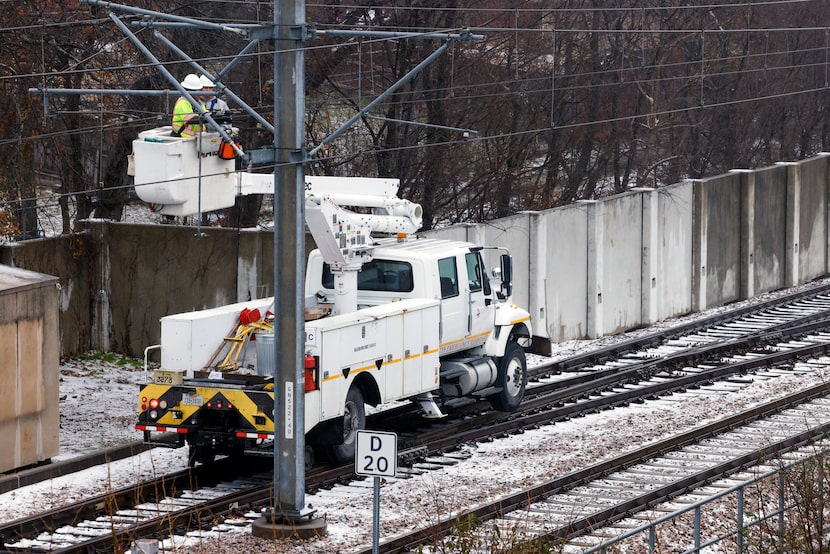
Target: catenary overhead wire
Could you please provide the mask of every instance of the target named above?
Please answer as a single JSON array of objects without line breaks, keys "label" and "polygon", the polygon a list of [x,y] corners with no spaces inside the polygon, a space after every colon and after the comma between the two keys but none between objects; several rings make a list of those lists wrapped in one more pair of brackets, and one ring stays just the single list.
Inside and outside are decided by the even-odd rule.
[{"label": "catenary overhead wire", "polygon": [[[812,89],[814,90],[794,91],[777,95],[734,101],[731,103],[744,102],[761,101],[772,98],[819,91],[821,89]],[[781,28],[779,29],[749,29],[721,30],[717,31],[718,33],[730,31],[744,33],[785,31],[788,32],[805,30],[806,29]],[[569,126],[591,125],[610,122],[627,119],[643,117],[644,114],[638,114],[624,117],[613,120],[574,123]],[[651,32],[666,32],[650,30],[648,31],[639,30],[635,31],[617,30],[592,29],[588,31],[601,33],[622,32],[634,32],[638,33]],[[750,68],[739,72],[706,74],[707,78],[728,74],[750,73],[758,69]],[[47,134],[39,135],[37,138],[60,136],[61,133],[88,132],[84,129],[68,131],[59,132],[52,134]],[[646,67],[634,66],[636,67],[612,69],[613,72],[639,71],[643,71]],[[774,55],[789,55],[801,52],[798,50],[792,50],[776,53],[770,53],[758,54],[767,56]],[[583,77],[591,73],[579,73],[581,74],[563,75],[556,75],[557,78],[564,78]],[[737,4],[722,4],[712,5],[715,7],[727,7],[746,6],[750,3],[739,3]],[[674,79],[678,78],[687,79],[693,79],[697,76],[694,74],[669,77],[663,79]],[[684,30],[675,32],[683,32],[691,34],[702,32],[716,32],[713,30]],[[777,70],[792,69],[805,66],[790,65],[771,68]],[[759,4],[772,5],[779,5],[793,2],[766,2],[764,3],[752,3],[756,8]],[[661,114],[668,114],[680,111],[685,111],[692,108],[681,108],[664,112]],[[587,30],[557,29],[557,32],[583,32]],[[516,28],[504,28],[505,32],[516,33]],[[705,107],[716,107],[723,104],[713,103]],[[825,28],[814,27],[806,30],[825,30]],[[140,127],[140,122],[133,122],[132,125],[136,127]],[[688,6],[688,8],[700,9],[702,6]],[[101,71],[97,68],[91,69],[81,71]],[[532,130],[524,132],[542,132],[545,130]],[[632,10],[636,8],[619,8],[619,10]],[[703,60],[711,63],[717,63],[717,60]],[[697,64],[701,61],[686,62],[689,64]],[[534,80],[522,79],[522,82],[531,82]],[[483,28],[488,32],[493,32],[493,29]],[[537,31],[542,32],[536,29],[528,29],[528,31]],[[652,79],[648,82],[658,82],[656,79]],[[489,85],[477,85],[475,86],[485,87]],[[477,140],[483,140],[486,137],[482,137]],[[750,56],[743,56],[744,60]],[[123,127],[123,122],[118,124]],[[565,89],[557,89],[561,92]],[[128,66],[120,67],[126,69]],[[541,81],[547,81],[548,79],[540,80]],[[646,82],[644,81],[633,81],[636,82]],[[598,86],[605,86],[603,83]],[[549,29],[544,32],[550,32]],[[567,128],[568,126],[558,128]],[[450,144],[455,141],[449,141]],[[18,78],[21,76],[13,76]],[[471,87],[464,87],[468,89]],[[501,137],[505,135],[498,135]]]}]

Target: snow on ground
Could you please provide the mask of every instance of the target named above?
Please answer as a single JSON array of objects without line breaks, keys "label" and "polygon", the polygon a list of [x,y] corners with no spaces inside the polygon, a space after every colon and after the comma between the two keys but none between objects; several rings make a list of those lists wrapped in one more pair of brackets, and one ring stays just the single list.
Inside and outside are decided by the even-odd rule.
[{"label": "snow on ground", "polygon": [[[546,480],[715,418],[731,414],[804,386],[806,380],[821,382],[822,375],[810,378],[791,376],[770,380],[756,380],[739,394],[722,395],[688,394],[675,397],[669,402],[659,400],[547,426],[515,436],[462,447],[468,458],[460,463],[410,479],[389,479],[381,489],[381,540]],[[64,459],[142,437],[133,427],[137,409],[138,384],[144,380],[143,363],[110,355],[93,354],[62,362],[60,388],[60,455],[55,459]],[[254,538],[248,528],[216,536],[215,532],[189,538],[175,551],[185,553],[262,552],[309,553],[344,553],[371,546],[372,518],[372,487],[337,486],[305,498],[328,522],[326,537],[307,541],[273,541]],[[141,455],[63,477],[0,494],[0,519],[11,520],[70,503],[82,496],[105,493],[155,475],[178,470],[186,467],[186,449],[155,449]],[[554,346],[554,357],[563,358],[655,330],[651,328],[624,335],[588,341],[570,341]],[[660,324],[665,327],[705,316],[698,314]],[[165,542],[164,551],[171,552],[170,543]]]},{"label": "snow on ground", "polygon": [[[457,464],[410,479],[389,479],[381,489],[381,539],[502,496],[655,440],[675,432],[741,410],[805,385],[805,380],[819,382],[823,376],[809,378],[793,376],[752,382],[741,394],[722,395],[701,393],[676,396],[669,402],[659,400],[547,426],[512,437],[466,446],[461,450],[470,457]],[[137,407],[137,386],[144,378],[143,363],[110,355],[94,354],[61,363],[60,399],[61,445],[59,460],[97,449],[141,438],[133,428]],[[285,541],[277,543],[253,537],[248,529],[215,537],[211,533],[189,538],[177,552],[229,552],[344,553],[371,546],[372,516],[372,487],[339,486],[306,497],[306,501],[328,520],[327,537],[306,541]],[[144,478],[185,468],[186,449],[156,449],[141,455],[0,495],[0,519],[9,520],[24,516],[86,496],[133,484]],[[566,357],[631,337],[632,334],[589,341],[570,341],[556,346],[554,357]]]}]

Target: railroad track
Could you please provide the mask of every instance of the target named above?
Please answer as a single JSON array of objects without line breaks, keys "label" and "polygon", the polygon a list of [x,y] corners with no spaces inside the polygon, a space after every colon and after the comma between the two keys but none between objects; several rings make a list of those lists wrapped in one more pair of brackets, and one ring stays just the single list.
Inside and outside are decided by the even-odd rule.
[{"label": "railroad track", "polygon": [[[258,516],[257,507],[267,505],[272,495],[270,482],[260,475],[259,482],[237,480],[233,483],[223,483],[215,476],[228,474],[228,467],[219,466],[197,466],[196,473],[184,472],[176,476],[166,476],[158,482],[143,484],[140,492],[131,487],[75,507],[41,515],[0,529],[7,548],[12,551],[87,552],[103,548],[118,539],[123,546],[135,538],[158,535],[162,529],[178,532],[209,526],[218,519],[230,522],[221,525],[245,525]],[[823,352],[830,348],[830,337],[780,346],[764,357],[734,360],[719,367],[690,371],[688,375],[621,390],[611,396],[621,397],[612,401],[608,394],[551,408],[549,398],[545,404],[549,409],[532,406],[528,411],[510,416],[503,415],[485,425],[478,421],[468,429],[460,430],[469,423],[462,422],[419,435],[414,450],[421,451],[418,456],[438,455],[463,442],[472,442],[505,433],[511,433],[605,408],[614,403],[621,404],[645,398],[652,398],[701,383],[709,383],[722,376],[745,373],[770,364],[787,362]],[[320,487],[352,477],[352,467],[346,466],[309,473],[307,481],[310,487]],[[207,486],[188,493],[191,485],[206,482]],[[533,497],[534,493],[530,491],[518,495],[525,499]],[[567,482],[576,480],[570,475]]]},{"label": "railroad track", "polygon": [[[707,333],[697,321],[692,333],[661,333],[662,344],[651,336],[637,341],[649,345],[645,352],[636,354],[629,348],[622,349],[629,359],[584,371],[585,364],[569,364],[565,360],[548,365],[552,372],[564,373],[566,377],[538,383],[529,388],[528,398],[519,413],[510,415],[489,412],[471,419],[459,418],[429,430],[400,428],[402,452],[410,461],[432,455],[441,455],[466,442],[473,442],[506,433],[512,433],[598,410],[680,391],[722,378],[754,371],[771,363],[781,363],[823,353],[830,342],[818,336],[797,343],[783,344],[778,341],[787,336],[801,336],[827,326],[826,313],[830,305],[829,286],[810,294],[800,293],[794,308],[784,308],[780,300],[774,305],[742,315],[757,320],[750,323],[733,317],[719,316],[717,325],[729,325]],[[227,518],[246,524],[244,516],[257,517],[256,506],[268,504],[272,496],[269,484],[259,484],[243,491],[232,491],[240,496],[197,502],[199,493],[184,501],[175,500],[194,483],[209,481],[209,477],[189,475],[184,483],[166,476],[161,483],[142,484],[142,495],[136,495],[136,486],[123,493],[119,491],[91,501],[88,505],[100,507],[97,514],[92,508],[79,505],[47,517],[43,513],[32,519],[38,522],[27,530],[25,521],[0,528],[0,534],[7,546],[19,541],[25,551],[33,551],[30,541],[39,536],[48,544],[61,545],[60,550],[48,547],[43,551],[84,552],[111,547],[114,539],[124,544],[134,538],[159,534],[159,529],[177,532],[202,527],[218,519]],[[312,472],[306,477],[310,490],[352,478],[352,468],[347,466]],[[80,536],[81,540],[72,545],[59,541],[72,534],[71,524],[79,522],[88,516],[87,520],[103,519],[87,526],[99,529],[99,537]],[[112,517],[122,505],[128,511],[156,514],[139,523]],[[369,426],[382,428],[378,420],[394,423],[397,418],[392,414],[378,415]],[[752,355],[725,361],[724,356],[759,349]],[[664,351],[668,341],[677,341],[686,347],[670,344],[671,352]],[[466,411],[479,408],[463,407],[457,412],[467,418]],[[140,500],[138,509],[134,507],[130,498]],[[178,483],[168,488],[163,482]],[[658,355],[650,349],[661,349]],[[698,366],[685,365],[698,361]]]},{"label": "railroad track", "polygon": [[673,341],[689,344],[718,341],[767,330],[796,318],[830,309],[830,284],[823,284],[761,302],[695,319],[689,322],[604,347],[539,366],[539,371],[546,373],[551,369],[555,372],[573,372],[583,368],[610,362],[617,362],[631,354],[638,358],[663,355],[662,347],[666,345],[671,349]]},{"label": "railroad track", "polygon": [[[697,319],[693,321],[560,360],[538,364],[528,369],[532,379],[549,379],[550,382],[530,384],[533,390],[541,386],[550,389],[571,387],[584,382],[597,381],[605,374],[618,374],[620,367],[630,366],[679,353],[676,344],[694,345],[701,342],[712,343],[711,337],[725,334],[735,341],[735,329],[743,330],[745,336],[761,333],[774,333],[776,329],[800,317],[813,317],[824,309],[830,310],[830,283],[812,287],[767,301]],[[0,493],[98,465],[132,456],[149,447],[137,442],[96,452],[68,460],[26,469],[0,477]],[[389,420],[411,420],[413,411],[406,406],[385,412],[383,418]],[[371,422],[376,423],[382,418],[374,417]],[[706,331],[711,328],[716,329],[710,335]]]},{"label": "railroad track", "polygon": [[[561,544],[594,529],[605,527],[706,484],[800,447],[816,443],[830,433],[830,384],[824,383],[800,392],[655,443],[635,451],[562,476],[460,514],[455,517],[384,542],[381,550],[386,553],[403,553],[422,549],[423,553],[443,551],[441,538],[465,520],[483,522],[479,539],[471,538],[468,544],[492,544],[494,530],[513,541],[544,541]],[[440,537],[432,542],[424,537]],[[572,546],[585,544],[571,541]]]}]

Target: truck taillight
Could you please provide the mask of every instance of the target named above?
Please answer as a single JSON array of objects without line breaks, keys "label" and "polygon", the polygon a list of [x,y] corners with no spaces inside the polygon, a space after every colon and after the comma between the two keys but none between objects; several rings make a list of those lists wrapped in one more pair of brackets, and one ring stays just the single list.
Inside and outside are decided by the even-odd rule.
[{"label": "truck taillight", "polygon": [[141,396],[141,410],[143,411],[148,409],[148,408],[152,409],[156,409],[160,406],[160,401],[154,398],[150,399],[145,396]]},{"label": "truck taillight", "polygon": [[233,408],[233,404],[229,402],[225,401],[224,403],[222,399],[217,399],[215,400],[208,401],[205,405],[207,408],[214,409],[214,408],[219,410],[223,409],[232,410]]},{"label": "truck taillight", "polygon": [[304,360],[304,388],[305,392],[313,391],[318,389],[316,379],[316,375],[318,364],[318,358],[312,355],[306,354]]}]

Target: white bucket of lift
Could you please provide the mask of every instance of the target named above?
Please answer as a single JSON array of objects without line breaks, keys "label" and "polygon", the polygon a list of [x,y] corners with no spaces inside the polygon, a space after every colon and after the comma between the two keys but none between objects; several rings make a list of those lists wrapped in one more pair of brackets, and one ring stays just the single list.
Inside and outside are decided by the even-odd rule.
[{"label": "white bucket of lift", "polygon": [[276,367],[275,338],[274,333],[257,333],[256,338],[256,344],[257,362],[256,367],[257,375],[265,377],[269,377],[273,375]]},{"label": "white bucket of lift", "polygon": [[218,132],[209,132],[205,131],[196,135],[197,141],[197,150],[199,154],[214,154],[218,153],[222,140]]}]

